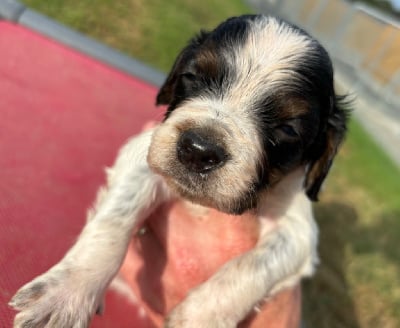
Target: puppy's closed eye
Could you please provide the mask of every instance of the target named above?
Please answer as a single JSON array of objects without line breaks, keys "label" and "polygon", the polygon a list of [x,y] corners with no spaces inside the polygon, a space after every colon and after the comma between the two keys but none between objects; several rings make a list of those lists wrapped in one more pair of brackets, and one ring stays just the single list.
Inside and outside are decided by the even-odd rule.
[{"label": "puppy's closed eye", "polygon": [[195,82],[197,80],[197,76],[194,73],[190,72],[185,72],[181,74],[180,73],[180,78],[185,82]]},{"label": "puppy's closed eye", "polygon": [[278,140],[295,141],[299,138],[301,131],[299,131],[300,129],[300,122],[297,120],[292,120],[279,124],[275,129]]},{"label": "puppy's closed eye", "polygon": [[281,131],[287,135],[287,136],[292,137],[298,137],[299,135],[298,131],[297,133],[295,126],[294,128],[291,124],[285,123],[287,124],[282,124],[277,127],[278,130]]}]

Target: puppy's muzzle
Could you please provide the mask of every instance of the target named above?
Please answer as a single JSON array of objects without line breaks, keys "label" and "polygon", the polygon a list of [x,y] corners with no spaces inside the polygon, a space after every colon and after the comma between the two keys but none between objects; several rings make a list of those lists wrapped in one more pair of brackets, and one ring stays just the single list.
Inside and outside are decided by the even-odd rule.
[{"label": "puppy's muzzle", "polygon": [[212,140],[212,138],[203,133],[193,130],[186,130],[180,136],[177,145],[177,156],[179,161],[185,166],[188,171],[196,173],[207,173],[224,165],[228,158],[227,154],[223,146]]}]

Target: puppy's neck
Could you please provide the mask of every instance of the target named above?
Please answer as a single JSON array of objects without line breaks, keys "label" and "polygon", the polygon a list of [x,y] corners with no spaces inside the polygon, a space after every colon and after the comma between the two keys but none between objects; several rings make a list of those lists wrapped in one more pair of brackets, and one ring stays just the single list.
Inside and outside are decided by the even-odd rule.
[{"label": "puppy's neck", "polygon": [[291,213],[302,211],[308,212],[308,208],[310,207],[310,202],[305,194],[304,186],[304,182],[306,170],[305,167],[300,167],[287,175],[273,187],[268,189],[260,195],[258,209],[258,216],[266,219],[275,221]]},{"label": "puppy's neck", "polygon": [[[260,195],[258,208],[245,212],[245,215],[249,215],[260,218],[275,224],[282,217],[291,213],[298,213],[302,211],[307,215],[310,202],[305,194],[303,185],[306,171],[305,167],[302,167],[295,170],[287,175],[273,187],[268,189],[261,194]],[[185,199],[181,199],[183,202],[187,211],[192,215],[199,218],[208,216],[210,211],[217,211],[217,210],[197,204]],[[227,214],[221,212],[221,215],[230,216]],[[178,195],[176,199],[180,199]]]}]

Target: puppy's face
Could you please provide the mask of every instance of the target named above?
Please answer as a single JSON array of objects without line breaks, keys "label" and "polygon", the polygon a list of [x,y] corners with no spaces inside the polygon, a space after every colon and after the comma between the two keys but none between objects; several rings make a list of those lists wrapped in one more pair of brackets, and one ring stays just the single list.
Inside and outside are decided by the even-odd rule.
[{"label": "puppy's face", "polygon": [[334,93],[332,65],[326,52],[319,43],[301,30],[276,19],[263,16],[244,16],[230,19],[223,23],[210,33],[202,33],[185,48],[178,57],[171,72],[157,97],[157,104],[168,104],[165,120],[154,134],[148,157],[150,167],[165,178],[172,188],[184,197],[202,205],[216,208],[227,213],[239,213],[257,206],[260,191],[273,186],[289,172],[301,166],[307,166],[305,188],[310,198],[315,200],[345,131],[346,114],[338,105],[338,99]]}]

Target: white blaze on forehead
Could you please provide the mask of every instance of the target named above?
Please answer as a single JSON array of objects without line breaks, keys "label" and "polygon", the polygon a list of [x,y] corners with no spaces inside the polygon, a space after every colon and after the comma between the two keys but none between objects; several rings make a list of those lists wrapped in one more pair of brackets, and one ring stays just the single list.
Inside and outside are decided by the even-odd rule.
[{"label": "white blaze on forehead", "polygon": [[297,65],[301,65],[302,61],[307,60],[307,53],[311,49],[312,43],[310,38],[285,23],[279,21],[274,18],[264,17],[265,18],[249,21],[250,26],[248,32],[247,38],[243,46],[239,47],[233,52],[225,54],[227,61],[236,68],[236,75],[230,86],[224,98],[237,104],[239,109],[244,106],[247,107],[254,102],[260,99],[260,97],[270,90],[278,86],[283,86],[285,82],[292,83],[297,79],[294,69]]}]

